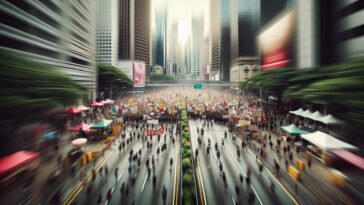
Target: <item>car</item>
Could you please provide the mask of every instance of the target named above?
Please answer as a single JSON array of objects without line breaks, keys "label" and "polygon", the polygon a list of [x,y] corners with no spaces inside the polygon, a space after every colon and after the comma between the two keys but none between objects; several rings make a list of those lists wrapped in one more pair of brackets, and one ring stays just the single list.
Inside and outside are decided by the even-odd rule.
[{"label": "car", "polygon": [[82,156],[84,152],[83,152],[82,148],[74,148],[70,150],[68,154],[69,159],[72,161],[74,161],[78,159]]}]

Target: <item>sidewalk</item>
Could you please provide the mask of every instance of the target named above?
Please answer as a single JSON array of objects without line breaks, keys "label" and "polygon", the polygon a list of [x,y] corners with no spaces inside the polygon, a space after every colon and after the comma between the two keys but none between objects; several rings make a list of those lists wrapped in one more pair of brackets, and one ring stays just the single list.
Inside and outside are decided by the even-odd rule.
[{"label": "sidewalk", "polygon": [[[295,147],[291,145],[291,151],[293,155],[293,159],[291,163],[287,153],[284,157],[284,155],[282,147],[288,145],[288,142],[281,141],[281,147],[280,151],[281,159],[279,157],[275,148],[278,136],[275,133],[267,131],[262,131],[262,135],[267,134],[271,134],[273,144],[273,151],[270,147],[267,138],[266,156],[264,162],[270,164],[269,170],[273,168],[273,159],[275,159],[279,162],[280,166],[280,173],[289,177],[284,180],[289,184],[294,184],[296,183],[288,174],[285,163],[285,159],[287,159],[290,165],[296,166],[296,160],[298,159],[303,161],[305,165],[305,170],[301,172],[301,180],[297,186],[306,191],[309,192],[308,194],[315,198],[315,201],[320,202],[324,202],[332,204],[354,204],[353,200],[343,192],[331,184],[328,174],[329,168],[327,167],[314,157],[311,157],[312,161],[311,169],[307,165],[307,161],[309,153],[300,151],[298,157]],[[293,186],[290,191],[294,193],[295,187]],[[257,147],[263,146],[255,141]],[[301,203],[305,200],[301,199]]]},{"label": "sidewalk", "polygon": [[[73,162],[64,163],[64,160],[60,163],[58,156],[60,155],[64,159],[68,159],[68,152],[72,149],[70,134],[66,134],[59,137],[58,145],[59,147],[57,151],[55,149],[53,145],[44,150],[40,150],[40,164],[34,174],[34,178],[31,185],[28,189],[24,190],[24,185],[27,180],[17,181],[13,188],[6,190],[6,193],[2,193],[2,202],[5,204],[50,204],[52,198],[57,194],[55,193],[60,192],[60,198],[62,199],[68,196],[69,192],[74,190],[77,183],[82,179],[81,175],[84,175],[94,167],[93,159],[86,167],[81,167],[79,159]],[[103,141],[96,142],[87,143],[84,147],[85,149],[85,153],[103,149]],[[49,183],[49,176],[54,169],[61,169],[61,174],[55,183]],[[71,175],[71,163],[76,165],[75,174]]]}]

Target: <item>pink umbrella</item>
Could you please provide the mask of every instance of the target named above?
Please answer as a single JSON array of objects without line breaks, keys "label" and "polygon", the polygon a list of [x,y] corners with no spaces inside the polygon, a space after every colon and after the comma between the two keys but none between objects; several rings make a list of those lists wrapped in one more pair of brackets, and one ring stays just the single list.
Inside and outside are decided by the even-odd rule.
[{"label": "pink umbrella", "polygon": [[88,141],[87,140],[86,138],[78,138],[74,140],[71,142],[72,145],[79,146],[84,144]]},{"label": "pink umbrella", "polygon": [[91,126],[92,126],[92,124],[88,124],[82,123],[73,128],[71,128],[68,130],[75,131],[79,131],[81,129],[84,131],[89,131]]},{"label": "pink umbrella", "polygon": [[94,107],[100,106],[103,106],[105,104],[102,100],[101,102],[94,102],[90,105]]},{"label": "pink umbrella", "polygon": [[81,112],[84,111],[76,108],[71,107],[73,108],[70,108],[64,111],[64,113],[69,114],[76,114]]}]

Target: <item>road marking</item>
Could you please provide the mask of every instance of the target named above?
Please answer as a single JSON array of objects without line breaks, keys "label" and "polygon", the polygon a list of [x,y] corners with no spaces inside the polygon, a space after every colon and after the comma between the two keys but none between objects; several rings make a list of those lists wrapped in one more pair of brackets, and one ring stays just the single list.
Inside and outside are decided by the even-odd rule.
[{"label": "road marking", "polygon": [[205,193],[204,187],[203,183],[202,178],[200,167],[199,165],[198,168],[200,177],[200,181],[202,189],[202,192],[204,193],[202,193],[204,201],[204,204],[206,205],[207,203]]},{"label": "road marking", "polygon": [[[232,156],[234,160],[237,164],[240,169],[246,178],[247,175],[246,174],[236,159],[229,146],[227,146],[228,149]],[[263,205],[263,204],[259,196],[256,191],[252,185],[253,184],[249,184],[253,191],[257,197],[257,198],[261,205]]]},{"label": "road marking", "polygon": [[117,180],[117,182],[119,182],[121,178],[124,173],[124,170],[126,169],[123,169],[120,175]]},{"label": "road marking", "polygon": [[144,181],[141,189],[141,191],[142,193],[144,188],[148,175],[148,173],[147,173]]},{"label": "road marking", "polygon": [[[175,194],[177,193],[176,190],[176,178],[177,172],[176,174],[177,170],[177,166],[178,160],[176,159],[180,159],[178,157],[178,147],[177,145],[176,154],[176,158],[175,169],[174,178],[173,195],[172,204],[177,204],[177,199],[175,202],[176,197]],[[178,187],[177,188],[178,190]]]},{"label": "road marking", "polygon": [[237,205],[236,204],[235,200],[232,194],[232,197],[233,205]]},{"label": "road marking", "polygon": [[[67,205],[71,204],[76,197],[81,191],[83,187],[83,182],[79,182],[74,190],[65,201],[65,202],[62,204]],[[114,151],[112,151],[95,167],[95,171],[97,172],[106,160],[111,156]],[[87,181],[91,180],[92,176],[93,175],[89,174],[89,177],[86,178]]]},{"label": "road marking", "polygon": [[[284,187],[282,183],[277,179],[276,178],[271,172],[268,168],[264,167],[264,168],[270,176],[274,179],[276,183],[280,185],[281,187],[291,199],[296,205],[300,205],[299,204],[295,198],[291,195],[286,188],[287,187]],[[249,149],[251,148],[248,148],[248,152],[255,157],[254,153]]]},{"label": "road marking", "polygon": [[[203,197],[204,202],[203,205],[206,205],[207,203],[205,194],[204,185],[202,180],[201,169],[200,171],[200,166],[197,166],[198,171],[199,175],[200,182],[202,190],[202,193],[201,193]],[[195,154],[192,152],[192,156],[196,157],[197,160],[196,160],[198,164],[200,164],[199,162],[199,158],[193,155]],[[191,145],[192,147],[192,144]]]}]

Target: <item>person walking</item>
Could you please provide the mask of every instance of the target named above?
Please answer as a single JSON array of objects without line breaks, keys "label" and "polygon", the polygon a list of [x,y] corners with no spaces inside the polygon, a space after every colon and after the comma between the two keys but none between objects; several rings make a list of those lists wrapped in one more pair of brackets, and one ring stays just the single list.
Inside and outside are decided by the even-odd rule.
[{"label": "person walking", "polygon": [[163,204],[166,205],[167,194],[167,190],[165,186],[166,185],[163,185],[162,192],[162,194]]},{"label": "person walking", "polygon": [[112,191],[110,188],[107,193],[107,199],[110,203],[112,196]]},{"label": "person walking", "polygon": [[153,180],[153,188],[155,188],[157,179],[157,177],[154,173],[153,177],[152,182]]},{"label": "person walking", "polygon": [[173,159],[171,156],[170,161],[170,173],[172,171]]},{"label": "person walking", "polygon": [[239,178],[241,185],[243,184],[244,180],[244,178],[242,174],[241,175],[240,173]]},{"label": "person walking", "polygon": [[123,196],[125,192],[125,182],[123,182],[121,186],[120,191],[121,195]]},{"label": "person walking", "polygon": [[115,169],[114,175],[116,180],[117,180],[119,168],[117,166]]}]

